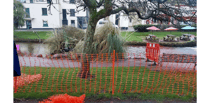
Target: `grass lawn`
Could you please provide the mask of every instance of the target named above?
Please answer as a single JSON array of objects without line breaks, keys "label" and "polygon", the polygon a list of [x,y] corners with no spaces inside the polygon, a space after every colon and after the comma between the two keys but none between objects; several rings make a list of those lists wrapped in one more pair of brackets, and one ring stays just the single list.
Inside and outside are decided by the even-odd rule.
[{"label": "grass lawn", "polygon": [[[121,32],[121,36],[127,40],[125,41],[135,41],[142,42],[143,40],[144,38],[145,40],[145,36],[149,36],[147,35],[152,34],[152,32]],[[39,39],[37,35],[31,31],[15,31],[14,34],[18,38],[29,39],[27,38],[32,39]],[[47,32],[51,32],[49,31],[37,31],[37,32],[41,39],[46,39],[48,38],[47,33]],[[170,34],[170,32],[153,32],[153,34],[160,38],[161,39],[168,34]],[[195,35],[197,35],[196,32],[180,32],[172,31],[171,33],[172,35],[181,36],[182,34],[189,33]]]},{"label": "grass lawn", "polygon": [[41,39],[47,39],[47,37],[48,39],[47,32],[51,32],[49,31],[37,31],[37,34],[32,32],[33,31],[14,31],[14,35],[18,37],[17,38],[29,39],[27,38],[32,39],[39,39],[37,35],[38,34]]},{"label": "grass lawn", "polygon": [[[46,67],[22,67],[21,72],[25,74],[31,74],[29,75],[38,74],[42,74],[42,79],[37,82],[32,83],[18,88],[18,92],[14,94],[14,98],[37,99],[43,99],[47,98],[52,95],[57,94],[62,94],[66,93],[70,95],[79,96],[85,93],[87,98],[97,99],[102,98],[110,98],[112,91],[112,67],[107,67],[91,68],[91,74],[95,74],[95,78],[89,79],[81,79],[76,76],[79,71],[79,68],[58,68],[50,67],[52,68]],[[196,95],[196,78],[192,72],[185,74],[181,74],[168,72],[164,72],[152,71],[143,67],[115,67],[114,84],[115,82],[115,95],[112,97],[118,97],[121,99],[126,99],[131,97],[133,98],[162,100],[166,98],[172,99],[189,100]],[[122,94],[125,90],[127,94]]]},{"label": "grass lawn", "polygon": [[[152,32],[121,32],[121,36],[127,40],[125,41],[137,41],[141,42],[143,39],[146,39],[144,38],[150,34],[152,34]],[[169,34],[176,35],[176,36],[180,36],[187,33],[194,35],[198,35],[197,34],[196,32],[184,32],[172,31],[171,34],[169,30],[169,32],[157,32],[153,31],[153,34],[157,36],[158,38],[163,39],[163,37],[164,37]]]}]

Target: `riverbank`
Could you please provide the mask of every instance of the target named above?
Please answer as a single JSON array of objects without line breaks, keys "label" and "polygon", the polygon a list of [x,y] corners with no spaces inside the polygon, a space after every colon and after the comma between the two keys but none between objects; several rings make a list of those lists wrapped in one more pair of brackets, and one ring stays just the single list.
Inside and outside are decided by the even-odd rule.
[{"label": "riverbank", "polygon": [[[159,42],[160,46],[171,47],[193,47],[197,46],[197,41],[188,41],[186,42]],[[15,37],[14,41],[20,43],[43,43],[45,39],[16,39]],[[142,42],[132,41],[128,41],[124,43],[126,44],[124,45],[131,46],[146,46],[146,43],[148,42]]]},{"label": "riverbank", "polygon": [[164,37],[171,34],[177,36],[175,37],[179,37],[183,35],[184,34],[190,34],[196,36],[197,36],[197,33],[195,32],[186,32],[172,31],[173,32],[167,31],[154,31],[153,33],[151,32],[121,32],[121,34],[120,34],[125,40],[129,42],[134,41],[139,42],[143,42],[144,39],[145,41],[146,36],[149,36],[147,35],[152,34],[159,38],[161,40],[163,40],[163,36]]},{"label": "riverbank", "polygon": [[[197,41],[189,41],[187,42],[157,42],[155,43],[159,43],[160,46],[171,47],[193,47],[197,46]],[[125,45],[130,46],[146,46],[146,43],[148,42],[143,42],[129,41],[130,42],[125,42]]]},{"label": "riverbank", "polygon": [[[24,43],[43,43],[45,39],[49,38],[48,37],[47,33],[50,31],[41,31],[37,32],[27,31],[15,31],[14,34],[15,38],[14,39],[15,42]],[[143,37],[144,38],[152,32],[127,32],[123,31],[122,33],[121,31],[121,36],[126,40],[125,45],[130,46],[146,46],[146,43],[148,42],[143,41]],[[197,42],[195,41],[184,41],[182,42],[160,42],[158,43],[162,46],[171,47],[193,47],[197,46]],[[154,32],[155,35],[161,39],[165,36],[171,32]],[[172,35],[180,36],[184,33],[188,33],[186,32],[172,32]],[[196,36],[196,32],[188,32],[191,34]],[[37,35],[38,33],[39,37]]]}]

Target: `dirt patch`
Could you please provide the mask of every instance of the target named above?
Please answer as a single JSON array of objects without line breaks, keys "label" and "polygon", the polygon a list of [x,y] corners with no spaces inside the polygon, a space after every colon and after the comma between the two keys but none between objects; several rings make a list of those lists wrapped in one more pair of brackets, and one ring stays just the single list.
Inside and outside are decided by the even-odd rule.
[{"label": "dirt patch", "polygon": [[44,100],[42,99],[34,99],[32,100],[28,99],[30,100],[22,99],[18,99],[14,98],[14,103],[39,103],[37,102]]},{"label": "dirt patch", "polygon": [[116,99],[108,99],[94,100],[94,101],[89,99],[85,99],[85,103],[196,103],[196,101],[194,99],[189,101],[174,100],[166,100],[162,101],[152,100],[147,100],[133,99],[124,100]]}]

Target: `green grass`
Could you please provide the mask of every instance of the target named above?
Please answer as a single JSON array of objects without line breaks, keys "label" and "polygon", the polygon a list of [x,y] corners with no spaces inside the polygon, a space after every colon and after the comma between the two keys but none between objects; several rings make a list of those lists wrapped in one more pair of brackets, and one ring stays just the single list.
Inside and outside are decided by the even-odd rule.
[{"label": "green grass", "polygon": [[[112,91],[112,79],[111,75],[112,69],[111,67],[105,68],[106,67],[100,68],[91,68],[91,74],[95,74],[96,78],[88,79],[81,79],[76,76],[79,71],[79,68],[49,68],[41,67],[43,68],[37,67],[23,67],[21,71],[23,73],[32,75],[36,72],[38,75],[41,71],[42,77],[40,81],[32,83],[22,87],[18,87],[18,92],[14,94],[14,98],[37,99],[44,99],[55,94],[62,94],[66,93],[70,95],[79,96],[85,93],[87,98],[99,99],[102,98],[110,98]],[[122,99],[127,99],[131,97],[135,98],[144,99],[150,99],[161,100],[166,98],[173,99],[190,100],[196,93],[196,86],[194,89],[194,93],[192,96],[193,87],[190,87],[197,81],[194,81],[194,75],[191,71],[191,73],[184,74],[180,77],[178,73],[171,73],[152,71],[144,67],[138,68],[140,67],[129,67],[131,68],[125,67],[115,67],[115,74],[114,78],[115,86],[115,95],[112,97],[118,97]],[[184,96],[179,96],[182,92]],[[126,94],[122,93],[126,90]],[[189,90],[187,97],[186,95],[188,90]],[[178,80],[185,80],[183,82]],[[173,94],[171,93],[173,88]],[[159,82],[157,81],[159,77]],[[177,90],[179,91],[177,94]],[[154,82],[153,80],[154,77]],[[138,80],[138,85],[137,83]],[[105,88],[106,85],[106,90]]]},{"label": "green grass", "polygon": [[17,37],[15,38],[29,39],[27,38],[32,39],[39,39],[37,35],[38,34],[41,39],[47,39],[48,38],[47,33],[47,32],[51,32],[49,31],[37,31],[37,34],[32,32],[33,31],[14,31],[14,35]]},{"label": "green grass", "polygon": [[[121,36],[127,40],[125,41],[135,41],[142,42],[143,40],[144,38],[145,40],[145,36],[149,36],[147,35],[152,34],[152,32],[121,32]],[[29,39],[27,38],[32,39],[39,39],[37,35],[31,31],[15,31],[14,34],[18,38]],[[37,32],[41,39],[46,39],[48,38],[47,33],[48,32],[50,31],[39,31]],[[170,34],[170,32],[153,32],[153,34],[160,38],[161,39],[168,34]],[[180,32],[172,31],[171,33],[172,35],[181,36],[182,34],[189,33],[195,35],[197,35],[196,32]]]},{"label": "green grass", "polygon": [[[142,42],[143,39],[146,39],[144,38],[150,34],[152,34],[152,32],[121,32],[121,36],[127,41],[135,41]],[[167,36],[169,34],[175,35],[178,36],[178,37],[183,35],[184,34],[188,33],[196,36],[198,34],[195,32],[184,32],[172,31],[171,33],[169,32],[157,32],[153,31],[153,34],[157,36],[158,38],[163,39],[163,37]]]}]

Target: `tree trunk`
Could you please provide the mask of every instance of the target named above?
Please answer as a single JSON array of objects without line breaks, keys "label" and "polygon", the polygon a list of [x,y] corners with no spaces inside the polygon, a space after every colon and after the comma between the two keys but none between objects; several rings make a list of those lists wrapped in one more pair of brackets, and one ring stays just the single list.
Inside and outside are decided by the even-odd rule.
[{"label": "tree trunk", "polygon": [[90,77],[90,63],[91,59],[90,58],[92,53],[93,53],[92,51],[93,47],[92,45],[95,31],[97,22],[99,20],[95,19],[95,12],[92,12],[90,9],[90,15],[88,23],[88,25],[84,39],[84,43],[83,54],[81,60],[81,69],[79,73],[78,74],[79,77],[82,78],[86,78]]}]

